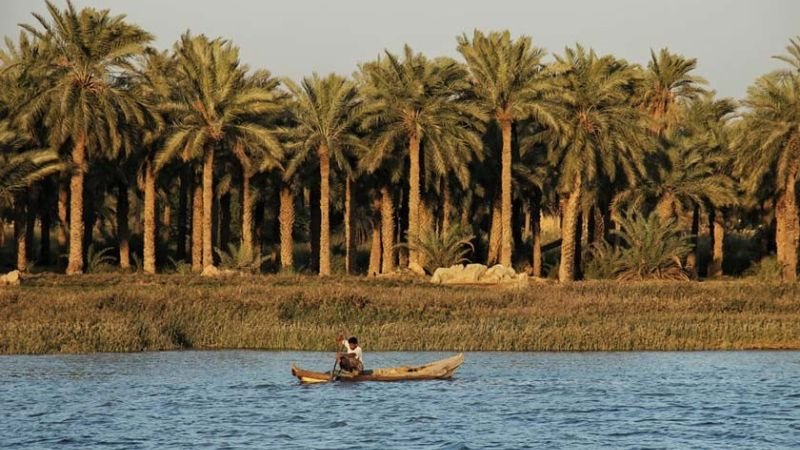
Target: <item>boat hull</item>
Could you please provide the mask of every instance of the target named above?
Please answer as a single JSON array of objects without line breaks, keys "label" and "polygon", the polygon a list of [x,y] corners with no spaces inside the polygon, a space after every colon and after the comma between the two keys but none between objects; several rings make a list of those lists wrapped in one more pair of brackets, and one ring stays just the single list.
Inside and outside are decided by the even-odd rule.
[{"label": "boat hull", "polygon": [[332,377],[330,372],[315,372],[299,368],[292,363],[292,375],[298,378],[301,383],[307,384],[324,383],[333,381],[354,382],[370,381],[389,382],[447,379],[451,378],[457,369],[463,364],[464,358],[463,354],[459,354],[452,357],[418,366],[407,366],[391,368],[381,368],[365,371],[357,375],[352,375],[345,372]]}]

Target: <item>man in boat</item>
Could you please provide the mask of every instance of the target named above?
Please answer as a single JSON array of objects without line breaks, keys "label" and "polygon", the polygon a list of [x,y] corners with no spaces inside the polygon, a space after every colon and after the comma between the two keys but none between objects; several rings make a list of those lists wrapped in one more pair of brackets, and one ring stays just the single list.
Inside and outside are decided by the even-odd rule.
[{"label": "man in boat", "polygon": [[363,362],[362,358],[363,354],[362,350],[358,343],[358,339],[354,336],[349,337],[346,341],[344,335],[340,334],[337,338],[337,343],[341,343],[346,348],[346,353],[337,355],[340,368],[345,371],[350,372],[356,375],[363,371]]}]

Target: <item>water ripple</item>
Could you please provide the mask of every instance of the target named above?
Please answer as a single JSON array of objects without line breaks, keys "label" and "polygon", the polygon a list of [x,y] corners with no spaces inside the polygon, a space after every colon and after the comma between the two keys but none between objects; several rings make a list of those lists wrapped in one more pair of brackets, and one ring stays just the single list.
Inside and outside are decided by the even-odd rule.
[{"label": "water ripple", "polygon": [[[300,386],[291,378],[288,369],[292,361],[303,367],[323,369],[330,357],[327,353],[222,351],[46,356],[0,356],[0,442],[3,448],[127,449],[132,448],[192,449],[200,448],[372,449],[377,448],[485,449],[496,448],[793,448],[800,440],[800,395],[797,382],[799,352],[597,353],[471,353],[455,380],[397,384],[365,383]],[[446,354],[369,353],[369,363],[376,366],[422,363]]]}]

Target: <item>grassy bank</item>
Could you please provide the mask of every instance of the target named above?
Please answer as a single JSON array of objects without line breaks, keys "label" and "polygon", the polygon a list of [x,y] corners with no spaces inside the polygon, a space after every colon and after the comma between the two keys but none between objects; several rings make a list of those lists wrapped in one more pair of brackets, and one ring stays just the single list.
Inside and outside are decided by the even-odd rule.
[{"label": "grassy bank", "polygon": [[0,288],[0,354],[234,348],[332,350],[332,337],[341,329],[359,335],[367,350],[485,350],[542,351],[754,349],[800,349],[800,285],[759,284],[741,281],[693,283],[580,283],[572,285],[537,284],[528,289],[491,287],[443,287],[420,282],[367,280],[362,278],[321,280],[315,277],[258,276],[211,280],[193,276],[146,276],[90,275],[73,277],[51,275],[34,277],[18,288]]}]

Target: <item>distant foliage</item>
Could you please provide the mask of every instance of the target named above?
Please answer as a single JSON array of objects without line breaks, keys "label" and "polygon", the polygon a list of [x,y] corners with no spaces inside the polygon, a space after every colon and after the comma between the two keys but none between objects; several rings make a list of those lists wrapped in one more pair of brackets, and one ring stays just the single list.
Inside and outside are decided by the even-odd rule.
[{"label": "distant foliage", "polygon": [[455,225],[445,232],[434,232],[422,233],[417,239],[413,239],[406,245],[401,245],[397,247],[406,247],[420,253],[424,261],[423,267],[428,273],[432,273],[438,268],[469,262],[468,255],[474,251],[474,247],[472,243],[473,235],[459,226]]},{"label": "distant foliage", "polygon": [[626,214],[619,218],[621,230],[612,232],[621,239],[621,246],[615,247],[606,242],[594,246],[590,252],[592,257],[586,268],[586,275],[595,278],[612,278],[622,280],[644,280],[648,279],[671,280],[686,280],[690,278],[683,266],[682,261],[692,249],[689,236],[683,235],[672,220],[663,221],[655,212],[646,217],[636,214]]}]

